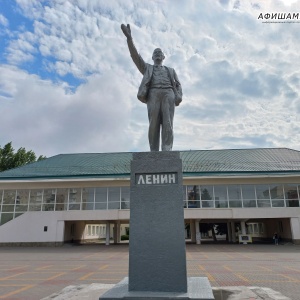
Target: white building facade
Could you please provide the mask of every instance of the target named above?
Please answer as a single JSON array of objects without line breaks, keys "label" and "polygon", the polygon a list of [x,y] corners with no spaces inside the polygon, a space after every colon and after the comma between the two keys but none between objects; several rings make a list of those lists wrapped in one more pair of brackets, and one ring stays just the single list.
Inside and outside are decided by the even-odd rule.
[{"label": "white building facade", "polygon": [[[0,245],[61,245],[67,242],[75,242],[87,240],[102,240],[107,244],[121,242],[121,237],[128,235],[130,230],[130,164],[132,153],[101,153],[99,154],[64,154],[18,168],[0,173]],[[238,242],[238,235],[250,235],[254,242],[272,242],[272,236],[276,231],[283,242],[300,243],[300,151],[282,148],[276,149],[197,150],[180,152],[183,163],[183,202],[185,221],[189,226],[191,243],[201,243],[201,225],[206,224],[226,224],[228,242]]]}]

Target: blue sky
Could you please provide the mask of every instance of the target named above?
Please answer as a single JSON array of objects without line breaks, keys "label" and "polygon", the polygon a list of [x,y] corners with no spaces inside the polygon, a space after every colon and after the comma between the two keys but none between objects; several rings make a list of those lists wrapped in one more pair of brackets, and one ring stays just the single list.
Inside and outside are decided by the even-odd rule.
[{"label": "blue sky", "polygon": [[47,156],[63,153],[91,152],[144,151],[149,150],[147,138],[148,123],[146,106],[137,100],[136,93],[142,77],[131,60],[120,25],[130,23],[135,44],[145,61],[151,63],[152,50],[160,46],[166,54],[165,65],[175,68],[182,85],[184,96],[182,104],[176,109],[174,123],[174,150],[276,147],[285,147],[300,150],[299,120],[300,68],[299,54],[300,44],[300,22],[264,24],[258,17],[261,13],[296,13],[300,11],[300,1],[263,0],[259,1],[217,0],[188,0],[184,2],[177,0],[128,1],[62,0],[45,1],[37,0],[1,0],[0,7],[0,106],[2,114],[0,121],[0,146],[12,141],[15,148],[23,147]]}]

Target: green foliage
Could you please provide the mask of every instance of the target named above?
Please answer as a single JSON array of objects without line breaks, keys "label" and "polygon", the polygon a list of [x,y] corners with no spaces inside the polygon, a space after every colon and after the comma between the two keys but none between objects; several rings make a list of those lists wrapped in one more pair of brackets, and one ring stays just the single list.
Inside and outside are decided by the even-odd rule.
[{"label": "green foliage", "polygon": [[227,224],[225,223],[216,223],[215,225],[216,233],[219,235],[227,235],[228,231],[227,233]]},{"label": "green foliage", "polygon": [[26,164],[45,159],[47,157],[40,155],[37,160],[37,158],[35,153],[31,150],[27,151],[24,147],[19,148],[16,153],[12,146],[12,142],[8,142],[3,148],[0,145],[0,172],[3,171],[21,166]]},{"label": "green foliage", "polygon": [[125,240],[129,240],[129,235],[121,235],[121,239],[122,241]]}]

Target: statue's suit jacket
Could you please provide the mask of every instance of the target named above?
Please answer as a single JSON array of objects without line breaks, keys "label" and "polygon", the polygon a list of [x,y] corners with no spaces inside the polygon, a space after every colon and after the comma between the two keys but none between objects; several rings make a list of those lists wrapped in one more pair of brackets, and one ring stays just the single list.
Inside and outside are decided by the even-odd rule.
[{"label": "statue's suit jacket", "polygon": [[[133,42],[132,39],[127,39],[128,46],[132,59],[139,70],[143,75],[143,78],[138,91],[137,97],[141,102],[146,103],[147,103],[147,98],[150,87],[153,71],[154,66],[150,64],[144,62],[143,58],[140,55],[137,51]],[[182,88],[176,73],[174,69],[169,67],[166,67],[169,71],[171,81],[172,85],[176,88],[176,91],[181,98],[182,96]]]}]

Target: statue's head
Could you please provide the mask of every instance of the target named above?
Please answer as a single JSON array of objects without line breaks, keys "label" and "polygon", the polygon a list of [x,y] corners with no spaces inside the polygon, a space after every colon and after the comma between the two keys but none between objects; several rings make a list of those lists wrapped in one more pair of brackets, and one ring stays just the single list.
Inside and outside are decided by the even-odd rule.
[{"label": "statue's head", "polygon": [[154,62],[155,63],[160,64],[158,63],[162,63],[162,62],[165,58],[164,54],[160,48],[156,48],[153,52],[152,58]]}]

